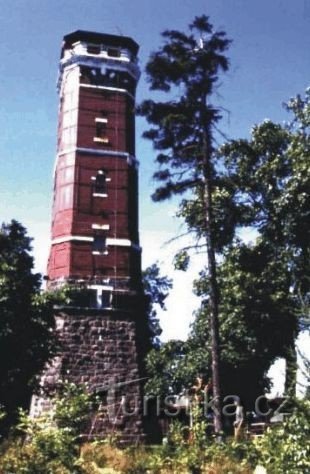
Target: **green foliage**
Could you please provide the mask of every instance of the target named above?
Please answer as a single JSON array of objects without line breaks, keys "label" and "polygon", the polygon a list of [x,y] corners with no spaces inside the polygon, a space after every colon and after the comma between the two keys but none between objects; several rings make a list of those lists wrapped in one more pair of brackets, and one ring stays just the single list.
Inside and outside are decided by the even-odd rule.
[{"label": "green foliage", "polygon": [[[79,462],[83,473],[88,474],[111,473],[127,472],[125,473],[135,472],[138,474],[145,471],[140,469],[143,465],[144,458],[143,453],[144,451],[142,447],[139,450],[137,447],[127,450],[116,447],[109,439],[106,439],[82,445]],[[135,465],[136,471],[131,468]]]},{"label": "green foliage", "polygon": [[148,298],[146,312],[147,310],[149,329],[151,333],[152,345],[158,348],[160,344],[159,337],[162,332],[157,315],[157,307],[158,307],[165,311],[165,301],[169,293],[169,291],[172,287],[172,280],[165,276],[160,275],[160,270],[157,264],[153,264],[145,269],[142,276],[143,280],[143,286],[144,292]]},{"label": "green foliage", "polygon": [[1,361],[0,376],[0,402],[8,413],[4,423],[9,424],[14,420],[17,406],[27,406],[36,376],[42,368],[55,349],[55,339],[52,331],[54,327],[53,306],[59,295],[44,293],[40,292],[41,279],[39,274],[33,274],[33,258],[30,254],[31,248],[31,240],[27,235],[26,229],[14,219],[11,223],[2,225],[0,231],[0,357]]},{"label": "green foliage", "polygon": [[189,262],[190,258],[188,252],[185,250],[181,250],[175,255],[174,260],[174,266],[176,270],[180,270],[184,271],[188,269]]},{"label": "green foliage", "polygon": [[27,413],[21,410],[17,431],[23,434],[23,438],[17,437],[13,438],[7,447],[1,448],[4,452],[0,459],[0,471],[7,473],[12,472],[30,474],[70,474],[82,472],[80,467],[78,438],[82,431],[86,419],[89,415],[92,401],[84,386],[75,386],[71,384],[64,384],[61,391],[56,397],[54,409],[38,418],[30,418]]},{"label": "green foliage", "polygon": [[207,423],[205,418],[202,412],[202,409],[197,402],[192,408],[192,421],[193,425],[191,431],[191,435],[193,444],[197,447],[201,449],[206,445],[207,439],[206,433],[207,427]]},{"label": "green foliage", "polygon": [[[215,207],[212,211],[213,230],[216,234],[215,244],[219,246],[218,236],[231,236],[234,231],[232,206],[227,206],[230,194],[233,190],[217,171],[219,162],[212,146],[212,131],[220,116],[219,110],[210,101],[221,72],[227,71],[229,62],[225,54],[231,42],[223,31],[215,31],[207,16],[203,15],[195,18],[189,29],[189,34],[173,30],[165,31],[162,35],[165,44],[157,51],[152,53],[146,67],[147,78],[150,84],[150,89],[166,92],[166,101],[145,100],[137,110],[144,117],[152,127],[142,135],[151,140],[158,154],[156,159],[159,169],[153,176],[159,185],[152,197],[156,201],[164,200],[176,195],[185,194],[178,215],[185,219],[190,230],[203,237],[210,231],[206,228],[204,199],[207,173],[213,188],[213,199]],[[204,146],[205,135],[207,135],[209,159],[208,170],[206,168]],[[181,253],[177,260],[185,270],[188,258],[183,259]],[[193,198],[189,195],[193,192]]]},{"label": "green foliage", "polygon": [[231,178],[239,194],[239,200],[247,207],[250,218],[248,223],[256,226],[264,240],[273,244],[279,257],[281,253],[288,259],[291,270],[293,288],[304,296],[309,288],[309,246],[310,234],[308,222],[310,205],[308,189],[310,185],[309,160],[310,137],[309,133],[310,89],[307,89],[304,100],[299,96],[289,101],[285,108],[294,115],[288,127],[268,121],[252,128],[250,140],[234,140],[224,145],[220,150],[221,154],[230,173]]},{"label": "green foliage", "polygon": [[191,433],[188,428],[176,421],[171,424],[169,430],[166,443],[159,447],[152,446],[145,449],[130,449],[132,464],[129,469],[123,471],[129,473],[147,473],[151,472],[164,474],[179,472],[198,474],[200,473],[227,474],[232,473],[249,474],[253,472],[251,465],[248,461],[247,457],[251,457],[249,453],[251,449],[256,454],[255,448],[251,444],[239,445],[233,442],[223,443],[214,442],[214,440],[206,437],[205,432],[205,423],[196,419]]},{"label": "green foliage", "polygon": [[[250,140],[233,140],[222,147],[219,152],[223,159],[237,193],[239,201],[246,210],[248,224],[256,227],[259,232],[262,244],[269,247],[269,259],[274,263],[269,265],[269,276],[275,272],[279,280],[277,268],[279,264],[290,293],[295,299],[292,305],[288,305],[288,315],[297,306],[302,327],[307,328],[307,314],[309,314],[309,283],[310,279],[309,268],[309,244],[310,238],[309,223],[310,203],[308,191],[310,187],[309,159],[310,139],[309,131],[310,111],[310,90],[308,89],[303,99],[299,96],[289,101],[285,108],[294,115],[290,124],[286,126],[267,121],[253,127]],[[296,377],[296,353],[294,353],[294,339],[297,331],[291,330],[291,342],[288,341],[288,327],[284,324],[283,339],[283,352],[286,348],[287,370],[286,389],[290,389]],[[275,303],[283,306],[283,297],[275,292]],[[271,281],[265,271],[266,282]]]},{"label": "green foliage", "polygon": [[[221,367],[223,396],[234,394],[240,396],[247,407],[253,409],[255,399],[264,393],[268,385],[267,372],[275,358],[287,356],[287,352],[297,333],[297,320],[298,304],[295,297],[290,291],[290,280],[285,260],[273,261],[271,248],[261,243],[251,247],[241,243],[227,251],[224,259],[218,270],[218,277],[220,296],[219,316],[220,326],[220,343],[222,362]],[[186,342],[170,341],[148,355],[147,363],[150,379],[147,384],[148,393],[159,394],[163,397],[170,393],[178,394],[191,386],[196,375],[200,372],[207,381],[211,376],[210,368],[211,364],[210,348],[209,309],[206,301],[196,315],[189,338]],[[196,292],[203,297],[209,293],[208,279],[202,271],[200,278],[195,283]]]},{"label": "green foliage", "polygon": [[[229,63],[225,54],[231,42],[223,31],[215,31],[207,16],[203,15],[195,18],[187,33],[174,30],[165,31],[162,35],[164,43],[157,52],[152,53],[146,67],[147,79],[150,84],[150,89],[164,92],[165,101],[146,100],[140,105],[139,112],[152,127],[142,135],[152,141],[154,147],[158,152],[156,159],[159,169],[153,176],[160,183],[152,197],[154,201],[162,201],[175,196],[184,195],[183,210],[191,207],[186,200],[201,196],[202,219],[203,225],[201,232],[208,255],[207,263],[212,290],[209,297],[212,328],[212,340],[211,349],[214,392],[219,403],[220,387],[218,337],[218,312],[216,268],[215,261],[217,217],[214,211],[212,198],[216,181],[223,183],[218,168],[217,156],[214,152],[213,137],[215,126],[221,117],[218,108],[212,105],[211,98],[221,72],[227,71]],[[176,265],[183,270],[187,268],[189,257],[183,250],[176,258]],[[221,416],[215,414],[215,431],[221,431]],[[225,227],[223,218],[220,225]],[[231,228],[227,235],[232,234]]]},{"label": "green foliage", "polygon": [[295,408],[293,412],[284,423],[269,429],[263,437],[257,440],[255,444],[258,452],[258,461],[266,467],[267,471],[276,474],[281,474],[284,472],[287,474],[303,474],[310,471],[310,448],[309,444],[310,432],[310,403],[308,399],[304,401],[295,401]]},{"label": "green foliage", "polygon": [[31,445],[35,452],[39,453],[41,457],[45,460],[46,464],[57,459],[58,462],[69,468],[70,468],[74,465],[74,461],[77,451],[75,444],[75,438],[70,427],[58,427],[52,414],[47,415],[40,418],[34,419],[30,418],[25,412],[21,412],[18,428],[21,431],[26,435],[27,439],[31,440]]},{"label": "green foliage", "polygon": [[157,348],[151,350],[148,354],[146,360],[146,364],[147,372],[150,377],[145,386],[146,394],[160,396],[164,399],[168,395],[179,393],[184,389],[184,380],[190,382],[193,378],[187,378],[186,373],[186,364],[184,358],[184,341],[171,340]]},{"label": "green foliage", "polygon": [[[55,474],[57,471],[60,474],[70,474],[70,471],[66,470],[60,470],[56,471],[56,469],[51,470],[46,463],[46,460],[42,453],[33,446],[29,444],[25,445],[21,440],[17,440],[7,448],[4,454],[0,456],[0,466],[1,472],[6,473],[33,474]],[[55,462],[53,467],[57,467],[57,462]],[[59,463],[57,468],[60,468]]]},{"label": "green foliage", "polygon": [[59,390],[54,401],[54,409],[53,418],[58,428],[63,428],[70,429],[71,434],[77,438],[82,432],[86,422],[93,407],[97,402],[96,398],[87,391],[87,387],[83,385],[77,385],[73,383],[65,383]]},{"label": "green foliage", "polygon": [[[287,109],[294,114],[291,124],[285,126],[267,121],[252,128],[251,140],[233,140],[218,150],[218,158],[223,160],[225,167],[221,168],[221,180],[216,179],[213,190],[213,203],[219,217],[213,233],[217,236],[216,250],[222,252],[222,259],[217,269],[222,382],[224,394],[236,393],[252,408],[254,399],[268,388],[267,371],[276,357],[285,357],[287,362],[286,391],[293,390],[296,382],[296,360],[295,341],[299,331],[298,320],[302,329],[307,329],[309,325],[309,203],[309,114],[310,90],[306,90],[305,98],[298,97],[288,102]],[[196,293],[203,299],[201,309],[197,312],[188,341],[182,345],[182,354],[177,346],[175,358],[171,347],[163,347],[159,353],[152,353],[150,385],[165,385],[188,388],[189,380],[201,371],[209,379],[211,366],[210,315],[209,306],[211,290],[209,274],[203,270],[194,285]],[[179,214],[199,238],[205,231],[203,212],[203,195],[198,189],[194,199],[184,199],[181,203]],[[236,227],[254,225],[260,234],[256,244],[245,245],[233,237]],[[181,251],[177,259],[182,267],[187,265],[187,253]],[[184,376],[175,377],[172,373],[175,367],[178,375],[183,370]],[[226,228],[219,224],[223,216]]]},{"label": "green foliage", "polygon": [[[272,249],[267,245],[259,242],[253,246],[238,243],[227,251],[224,259],[218,270],[218,277],[220,296],[220,332],[222,363],[223,394],[235,394],[241,397],[243,402],[252,406],[256,397],[263,394],[268,385],[266,375],[269,368],[275,358],[286,356],[291,343],[297,333],[297,313],[298,307],[296,299],[290,291],[290,280],[286,263],[283,259],[276,261],[272,258]],[[200,353],[202,344],[210,339],[209,333],[208,306],[203,307],[197,314],[188,343],[192,351]],[[195,282],[196,292],[201,295],[208,294],[208,278],[202,273],[200,279]],[[209,364],[209,355],[205,353],[205,362]]]},{"label": "green foliage", "polygon": [[[81,387],[73,392],[71,387],[67,387],[65,397],[58,415],[53,413],[43,418],[32,420],[22,413],[19,428],[27,435],[26,440],[16,439],[3,443],[0,449],[0,472],[24,474],[98,474],[102,472],[116,472],[130,474],[145,474],[149,473],[168,474],[177,472],[192,473],[235,474],[250,474],[258,464],[265,467],[271,474],[295,474],[308,472],[309,466],[310,405],[308,400],[295,402],[293,412],[284,423],[271,428],[261,437],[237,442],[229,439],[224,442],[216,442],[213,438],[206,435],[206,424],[197,405],[194,409],[192,430],[176,421],[170,425],[166,443],[161,446],[134,446],[121,450],[105,440],[84,444],[80,451],[76,436],[76,426],[69,417],[64,416],[65,407],[83,423],[83,414],[92,400],[85,398],[85,389]],[[73,399],[70,407],[70,395]]]}]

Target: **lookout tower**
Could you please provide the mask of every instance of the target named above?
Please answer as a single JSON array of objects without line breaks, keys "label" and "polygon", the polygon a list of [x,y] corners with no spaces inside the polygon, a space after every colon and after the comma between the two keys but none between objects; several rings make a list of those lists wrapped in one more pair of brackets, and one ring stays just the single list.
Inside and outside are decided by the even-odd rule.
[{"label": "lookout tower", "polygon": [[[69,307],[58,308],[56,315],[61,351],[42,376],[41,385],[46,389],[65,379],[74,383],[87,383],[90,390],[102,394],[102,411],[95,416],[96,423],[91,423],[88,434],[103,436],[118,430],[125,442],[143,438],[141,410],[141,383],[147,326],[145,316],[141,277],[141,253],[138,230],[138,164],[135,154],[135,92],[139,74],[137,56],[138,46],[132,38],[84,31],[77,31],[65,36],[62,44],[58,84],[59,104],[57,152],[54,176],[54,194],[51,233],[52,240],[48,264],[47,283],[49,289],[58,288],[64,285],[71,285],[74,296]],[[35,397],[32,404],[32,413],[41,412],[47,400]]]},{"label": "lookout tower", "polygon": [[139,75],[137,60],[138,45],[130,38],[82,31],[77,31],[64,37],[61,53],[58,87],[60,96],[57,153],[55,170],[52,227],[52,242],[48,266],[48,287],[56,287],[65,283],[82,286],[88,289],[88,301],[84,303],[91,307],[104,308],[123,303],[123,299],[140,291],[141,287],[139,235],[138,230],[138,165],[135,155],[135,90]]}]

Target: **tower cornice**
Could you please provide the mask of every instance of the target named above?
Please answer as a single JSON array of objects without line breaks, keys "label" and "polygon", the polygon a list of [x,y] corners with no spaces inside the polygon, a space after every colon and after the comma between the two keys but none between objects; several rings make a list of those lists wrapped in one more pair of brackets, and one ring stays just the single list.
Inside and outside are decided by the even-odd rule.
[{"label": "tower cornice", "polygon": [[126,36],[122,36],[110,34],[106,34],[82,30],[78,30],[64,36],[63,41],[63,46],[61,52],[61,57],[63,57],[65,50],[69,48],[78,41],[83,41],[91,43],[100,44],[104,44],[115,47],[120,48],[126,48],[130,50],[135,57],[139,49],[139,45],[131,38]]},{"label": "tower cornice", "polygon": [[98,56],[88,55],[85,47],[85,54],[76,54],[73,49],[68,56],[63,58],[60,62],[59,69],[59,73],[57,83],[57,90],[60,91],[61,85],[63,78],[63,74],[66,69],[73,66],[84,66],[103,69],[110,68],[118,71],[125,72],[129,73],[136,82],[139,80],[141,73],[138,64],[130,62],[129,58],[123,57],[125,58],[115,59],[110,58],[106,55],[102,55]]}]

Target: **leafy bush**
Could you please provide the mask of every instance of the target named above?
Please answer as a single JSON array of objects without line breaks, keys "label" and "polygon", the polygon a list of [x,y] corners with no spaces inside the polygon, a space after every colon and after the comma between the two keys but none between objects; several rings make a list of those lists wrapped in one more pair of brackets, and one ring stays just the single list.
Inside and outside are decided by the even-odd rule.
[{"label": "leafy bush", "polygon": [[310,471],[310,447],[309,443],[310,435],[310,400],[294,401],[295,406],[293,412],[285,422],[279,425],[269,429],[265,435],[255,442],[258,453],[258,459],[260,463],[266,467],[267,471],[273,474],[281,474],[285,472],[287,474],[304,474]]},{"label": "leafy bush", "polygon": [[70,428],[58,428],[51,417],[46,416],[36,419],[30,419],[23,411],[20,416],[20,422],[17,428],[24,433],[26,437],[19,437],[11,440],[8,447],[0,458],[0,472],[6,473],[31,474],[59,474],[69,474],[81,472],[76,466],[76,461],[78,457],[78,448],[75,443],[75,439]]},{"label": "leafy bush", "polygon": [[83,423],[87,417],[90,404],[90,398],[84,387],[65,384],[63,388],[61,394],[56,397],[53,410],[37,418],[30,418],[24,411],[20,410],[20,419],[17,428],[19,436],[12,439],[4,450],[4,454],[0,458],[0,473],[33,474],[70,474],[83,472],[78,464],[79,448],[77,441]]},{"label": "leafy bush", "polygon": [[120,450],[110,439],[79,445],[79,435],[89,411],[92,401],[84,387],[77,387],[67,384],[54,403],[54,411],[41,418],[31,419],[22,411],[18,428],[22,436],[3,442],[0,448],[0,473],[7,474],[109,474],[115,473],[138,474],[240,474],[250,474],[258,464],[264,466],[269,474],[304,474],[310,471],[308,438],[310,434],[310,401],[296,402],[292,415],[282,424],[274,427],[259,439],[250,440],[217,442],[211,437],[206,436],[206,424],[198,410],[193,413],[193,426],[191,430],[177,421],[171,424],[166,443],[160,446],[134,446]]},{"label": "leafy bush", "polygon": [[71,383],[64,383],[58,392],[54,402],[55,410],[53,416],[53,418],[58,428],[63,428],[70,429],[71,435],[78,437],[82,432],[89,417],[92,407],[96,400],[89,394],[85,385],[78,385]]}]

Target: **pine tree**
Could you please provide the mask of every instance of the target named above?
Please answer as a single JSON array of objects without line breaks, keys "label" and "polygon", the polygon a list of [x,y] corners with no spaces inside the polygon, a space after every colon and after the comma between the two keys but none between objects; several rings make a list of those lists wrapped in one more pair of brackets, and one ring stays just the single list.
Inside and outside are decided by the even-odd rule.
[{"label": "pine tree", "polygon": [[229,63],[225,53],[231,42],[222,31],[215,32],[208,18],[204,15],[193,20],[188,34],[173,30],[165,31],[162,35],[165,41],[163,46],[151,55],[146,67],[146,71],[151,90],[166,92],[169,97],[164,101],[145,100],[138,110],[152,126],[143,136],[153,141],[154,148],[159,151],[156,160],[160,167],[154,176],[160,183],[153,196],[154,201],[161,201],[176,195],[195,193],[202,197],[203,219],[203,236],[205,240],[207,252],[207,264],[210,282],[209,298],[213,391],[216,402],[215,419],[215,433],[222,431],[221,408],[220,363],[218,315],[218,294],[215,253],[216,247],[214,236],[215,220],[213,205],[213,192],[217,174],[213,142],[214,127],[220,118],[219,109],[212,105],[211,100],[221,71],[227,71]]}]

